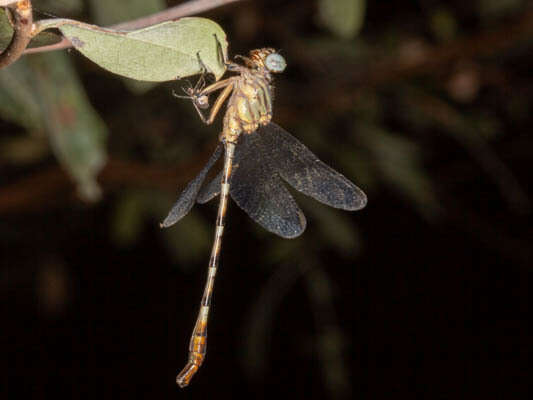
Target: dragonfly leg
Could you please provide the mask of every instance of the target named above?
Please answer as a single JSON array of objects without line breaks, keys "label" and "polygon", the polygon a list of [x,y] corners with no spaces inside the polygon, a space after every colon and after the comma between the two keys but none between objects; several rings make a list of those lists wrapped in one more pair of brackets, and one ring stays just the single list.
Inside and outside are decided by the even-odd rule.
[{"label": "dragonfly leg", "polygon": [[194,87],[187,81],[188,86],[181,88],[187,96],[176,96],[178,97],[190,99],[192,100],[195,107],[200,116],[203,117],[203,114],[198,109],[207,109],[209,106],[209,99],[207,94],[200,94],[203,90],[206,84],[205,77],[207,70],[200,57],[198,52],[197,54],[198,60],[202,68],[202,72],[199,78]]},{"label": "dragonfly leg", "polygon": [[220,94],[213,105],[211,109],[210,114],[207,120],[202,119],[204,120],[202,121],[207,124],[211,124],[214,120],[225,100],[228,98],[232,91],[234,87],[234,83],[233,82],[229,82],[224,89]]},{"label": "dragonfly leg", "polygon": [[[235,78],[233,77],[222,81],[216,82],[197,92],[195,91],[189,93],[189,98],[193,100],[193,104],[201,119],[206,124],[211,124],[214,120],[224,102],[231,93],[234,87]],[[206,98],[211,92],[222,89],[223,89],[215,101],[207,118],[204,115],[201,111],[201,101]]]}]

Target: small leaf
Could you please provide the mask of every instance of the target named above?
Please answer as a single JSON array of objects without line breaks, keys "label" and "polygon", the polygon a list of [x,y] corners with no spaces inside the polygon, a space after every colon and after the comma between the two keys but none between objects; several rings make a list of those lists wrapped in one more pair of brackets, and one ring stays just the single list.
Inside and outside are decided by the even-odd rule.
[{"label": "small leaf", "polygon": [[107,135],[106,127],[92,108],[85,96],[83,89],[65,53],[49,53],[31,56],[31,63],[35,67],[37,96],[40,100],[44,111],[43,115],[50,137],[52,148],[56,156],[76,182],[79,194],[83,198],[92,202],[100,197],[100,189],[96,181],[96,177],[104,165],[106,160],[105,139]]},{"label": "small leaf", "polygon": [[225,73],[225,66],[219,58],[217,39],[221,46],[223,53],[227,55],[227,46],[226,35],[219,25],[209,19],[192,17],[163,23],[139,30],[129,32],[104,29],[97,26],[84,24],[73,20],[57,19],[46,22],[46,28],[57,27],[71,41],[76,49],[103,68],[116,74],[138,80],[159,82],[173,80],[201,73],[202,67],[197,57],[199,53],[202,62],[210,73],[218,79]]},{"label": "small leaf", "polygon": [[366,5],[366,0],[319,0],[318,9],[320,22],[332,32],[337,35],[343,38],[348,39],[354,38],[362,28],[364,21]]}]

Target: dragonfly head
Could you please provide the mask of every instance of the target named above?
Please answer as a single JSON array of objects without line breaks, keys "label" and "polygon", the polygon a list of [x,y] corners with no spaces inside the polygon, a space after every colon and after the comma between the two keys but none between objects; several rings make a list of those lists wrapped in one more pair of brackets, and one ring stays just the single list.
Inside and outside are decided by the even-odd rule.
[{"label": "dragonfly head", "polygon": [[275,49],[271,48],[263,48],[261,49],[251,50],[249,54],[249,58],[247,63],[249,67],[256,68],[262,68],[274,73],[280,73],[284,71],[287,65],[285,60]]}]

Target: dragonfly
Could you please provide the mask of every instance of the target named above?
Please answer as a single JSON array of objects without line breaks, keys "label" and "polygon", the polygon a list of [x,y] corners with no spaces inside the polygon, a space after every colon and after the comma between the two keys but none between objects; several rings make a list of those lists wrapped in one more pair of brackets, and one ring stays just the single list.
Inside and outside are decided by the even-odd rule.
[{"label": "dragonfly", "polygon": [[[283,72],[287,61],[273,48],[262,48],[250,51],[248,56],[238,56],[244,63],[224,62],[228,71],[236,74],[206,86],[202,75],[195,87],[190,86],[184,90],[204,123],[212,124],[226,99],[227,105],[218,145],[207,163],[194,179],[186,186],[160,226],[168,227],[176,223],[188,213],[196,202],[204,204],[218,195],[219,201],[214,238],[208,266],[207,277],[196,322],[190,339],[188,361],[175,380],[180,387],[187,386],[204,361],[207,347],[207,327],[215,278],[219,262],[229,196],[256,222],[267,230],[284,238],[296,238],[306,229],[306,218],[288,190],[287,185],[323,203],[336,208],[353,211],[363,208],[367,202],[366,194],[347,178],[324,163],[298,140],[272,121],[273,74]],[[203,184],[209,172],[224,151],[223,169],[208,183]],[[209,94],[220,91],[206,117],[203,111],[209,108]]]}]

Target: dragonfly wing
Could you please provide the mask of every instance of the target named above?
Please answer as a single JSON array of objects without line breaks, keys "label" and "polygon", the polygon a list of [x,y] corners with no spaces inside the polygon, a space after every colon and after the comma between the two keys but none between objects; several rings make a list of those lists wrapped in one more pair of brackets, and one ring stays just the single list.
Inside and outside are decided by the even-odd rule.
[{"label": "dragonfly wing", "polygon": [[236,148],[232,176],[230,184],[230,194],[234,201],[255,221],[269,231],[285,238],[293,238],[298,236],[305,230],[306,224],[305,216],[277,174],[268,156],[269,149],[265,147],[261,136],[256,133],[242,134]]},{"label": "dragonfly wing", "polygon": [[272,123],[259,129],[256,134],[261,135],[265,143],[265,147],[270,149],[269,155],[276,170],[282,178],[297,190],[329,206],[346,210],[358,210],[366,206],[367,198],[363,191],[341,174],[324,163],[298,140],[276,124]]},{"label": "dragonfly wing", "polygon": [[207,185],[203,186],[199,193],[196,199],[198,203],[203,204],[209,201],[215,197],[220,194],[221,187],[222,171],[214,177]]},{"label": "dragonfly wing", "polygon": [[219,144],[205,166],[199,173],[187,186],[183,191],[165,219],[160,225],[162,227],[168,227],[176,223],[190,211],[196,200],[199,191],[207,174],[210,169],[218,159],[222,153],[222,146]]}]

